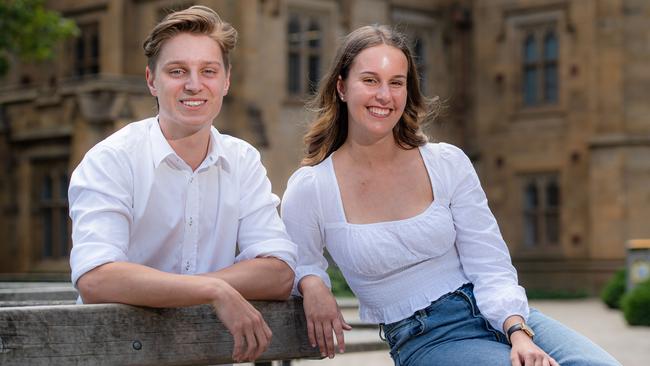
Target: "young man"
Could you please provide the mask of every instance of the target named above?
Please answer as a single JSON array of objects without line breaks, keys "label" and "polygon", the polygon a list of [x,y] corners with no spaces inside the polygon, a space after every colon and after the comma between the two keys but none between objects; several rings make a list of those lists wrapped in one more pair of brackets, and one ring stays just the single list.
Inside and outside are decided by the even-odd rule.
[{"label": "young man", "polygon": [[143,45],[147,57],[146,78],[151,94],[158,99],[159,115],[124,127],[91,149],[72,175],[69,190],[70,212],[73,223],[73,248],[71,254],[72,281],[79,291],[84,304],[113,302],[154,307],[175,307],[209,303],[234,337],[234,361],[254,360],[268,347],[272,333],[259,313],[246,299],[269,300],[286,299],[292,290],[297,249],[289,239],[276,210],[279,200],[271,191],[271,186],[256,149],[241,140],[220,134],[211,124],[221,110],[223,96],[228,93],[230,70],[228,55],[236,43],[237,31],[206,6],[194,6],[169,15],[153,29]]}]

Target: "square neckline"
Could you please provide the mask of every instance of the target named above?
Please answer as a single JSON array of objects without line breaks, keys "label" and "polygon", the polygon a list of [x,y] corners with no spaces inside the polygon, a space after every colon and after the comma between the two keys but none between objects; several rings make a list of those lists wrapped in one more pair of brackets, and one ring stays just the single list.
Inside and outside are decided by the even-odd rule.
[{"label": "square neckline", "polygon": [[350,223],[347,218],[344,208],[338,180],[334,167],[333,160],[333,156],[336,152],[334,152],[326,159],[335,188],[337,205],[337,210],[341,219],[341,223],[348,226],[361,227],[383,226],[411,222],[425,215],[436,205],[439,200],[430,166],[426,163],[425,152],[424,150],[429,143],[417,147],[421,158],[427,172],[429,178],[433,199],[429,205],[423,210],[417,214],[403,219],[380,221],[368,223]]}]

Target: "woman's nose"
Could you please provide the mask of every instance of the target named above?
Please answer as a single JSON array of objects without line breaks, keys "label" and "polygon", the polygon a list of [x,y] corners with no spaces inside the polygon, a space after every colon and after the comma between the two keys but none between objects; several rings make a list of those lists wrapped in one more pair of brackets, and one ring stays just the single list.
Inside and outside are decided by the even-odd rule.
[{"label": "woman's nose", "polygon": [[390,97],[390,93],[389,86],[386,84],[382,83],[378,88],[376,92],[376,97],[378,101],[385,102],[389,101]]}]

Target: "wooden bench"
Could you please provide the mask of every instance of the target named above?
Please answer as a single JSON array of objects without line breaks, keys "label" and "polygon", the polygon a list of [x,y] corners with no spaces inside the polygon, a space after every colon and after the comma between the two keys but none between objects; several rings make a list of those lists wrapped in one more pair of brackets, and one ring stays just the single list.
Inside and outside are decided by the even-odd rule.
[{"label": "wooden bench", "polygon": [[[76,293],[72,288],[51,288],[45,292],[43,288],[4,289],[0,285],[0,365],[191,365],[232,363],[232,337],[209,305],[162,309],[138,307],[120,304],[74,305]],[[272,360],[286,360],[281,365],[289,365],[291,359],[308,358],[321,358],[318,350],[309,345],[301,298],[294,298],[284,302],[252,301],[273,331],[273,339],[267,351],[257,360],[256,365],[270,365]],[[372,351],[387,348],[378,338],[346,343],[346,353]],[[356,329],[377,330],[376,325],[352,324]]]},{"label": "wooden bench", "polygon": [[[182,308],[156,309],[115,304],[95,305],[68,305],[13,307],[0,307],[0,365],[17,365],[197,365],[230,363],[233,344],[231,335],[216,316],[211,306],[205,305]],[[305,319],[300,298],[283,302],[251,302],[261,312],[274,334],[270,345],[259,361],[278,360],[309,357],[320,358],[318,351],[310,346],[307,339]]]}]

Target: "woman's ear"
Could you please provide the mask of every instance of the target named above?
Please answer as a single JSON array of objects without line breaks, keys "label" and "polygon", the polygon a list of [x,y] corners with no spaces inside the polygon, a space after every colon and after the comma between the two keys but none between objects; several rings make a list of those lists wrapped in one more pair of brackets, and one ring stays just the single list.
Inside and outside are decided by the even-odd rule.
[{"label": "woman's ear", "polygon": [[336,87],[338,94],[340,99],[344,102],[346,101],[345,96],[345,85],[343,80],[340,75],[337,80]]}]

